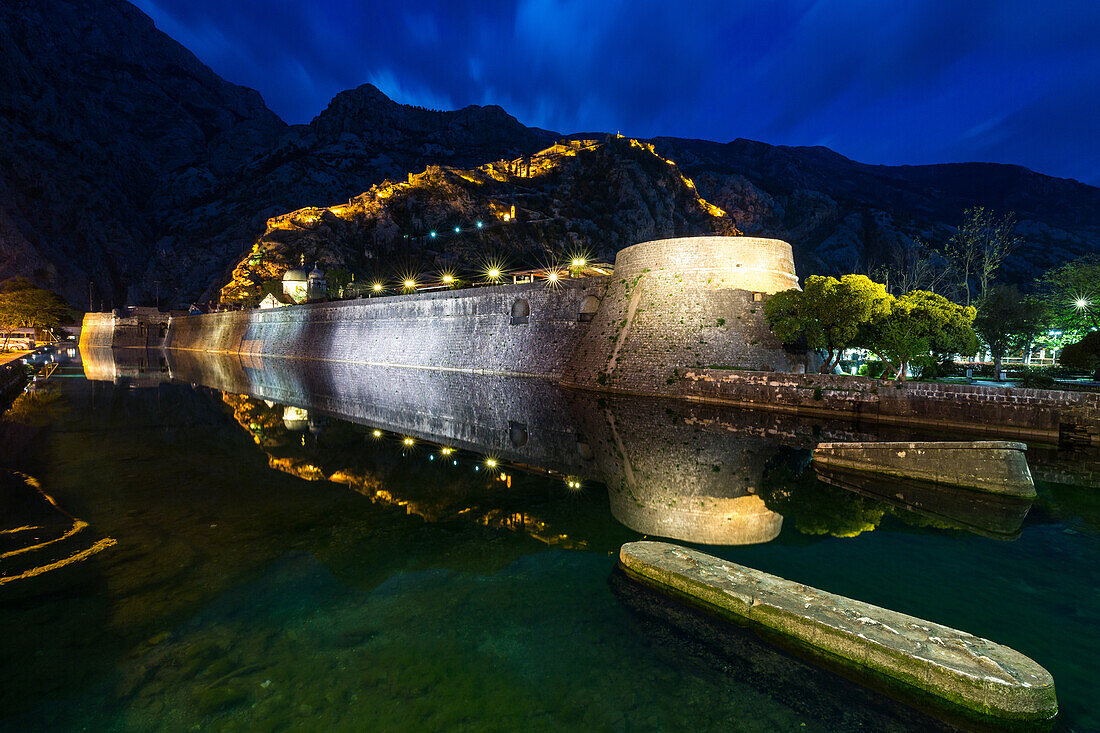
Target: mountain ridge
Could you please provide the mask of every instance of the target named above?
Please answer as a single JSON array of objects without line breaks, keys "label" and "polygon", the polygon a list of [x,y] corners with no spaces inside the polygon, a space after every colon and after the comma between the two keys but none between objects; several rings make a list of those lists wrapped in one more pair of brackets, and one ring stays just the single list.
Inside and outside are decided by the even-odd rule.
[{"label": "mountain ridge", "polygon": [[[527,157],[568,136],[523,125],[499,106],[470,106],[450,112],[400,105],[369,83],[340,93],[307,125],[288,125],[266,107],[258,92],[222,80],[185,48],[161,32],[144,13],[123,0],[55,0],[49,5],[15,0],[0,7],[0,59],[13,82],[0,91],[0,130],[14,143],[0,153],[0,278],[21,273],[62,292],[72,303],[106,307],[138,302],[178,305],[213,296],[243,255],[265,233],[267,219],[305,207],[343,203],[388,180],[402,180],[434,165],[470,169],[492,162]],[[893,166],[863,164],[821,146],[780,146],[739,138],[724,143],[658,136],[649,142],[693,180],[703,198],[726,210],[741,231],[785,238],[793,244],[802,274],[860,269],[917,239],[943,242],[971,205],[1016,211],[1028,245],[1005,265],[1006,279],[1022,281],[1067,259],[1100,250],[1100,189],[1008,164],[969,163]]]}]

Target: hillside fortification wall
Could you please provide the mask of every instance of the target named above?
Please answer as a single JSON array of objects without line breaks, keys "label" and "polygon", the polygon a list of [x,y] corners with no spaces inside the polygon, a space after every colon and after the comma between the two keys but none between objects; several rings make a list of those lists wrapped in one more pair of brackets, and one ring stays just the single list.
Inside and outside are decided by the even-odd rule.
[{"label": "hillside fortification wall", "polygon": [[87,314],[81,344],[93,347],[157,347],[269,357],[279,357],[561,379],[564,384],[594,389],[651,394],[674,394],[673,384],[688,368],[714,367],[805,372],[808,355],[786,353],[767,327],[763,313],[764,300],[774,292],[798,287],[790,244],[775,239],[707,236],[643,242],[618,252],[613,276],[562,279],[553,287],[537,283],[465,289],[276,308],[173,317],[168,324],[146,314]]},{"label": "hillside fortification wall", "polygon": [[636,244],[617,253],[614,272],[601,306],[562,377],[563,385],[637,394],[676,394],[676,383],[686,370],[711,366],[729,369],[804,372],[817,366],[810,354],[786,352],[764,320],[764,302],[773,293],[798,287],[790,244],[776,239],[710,236],[660,240]]},{"label": "hillside fortification wall", "polygon": [[244,357],[278,357],[506,375],[559,378],[606,287],[607,277],[562,280],[555,288],[539,283],[499,286],[295,306],[283,308],[216,313],[172,319],[165,344],[167,348],[240,354]]}]

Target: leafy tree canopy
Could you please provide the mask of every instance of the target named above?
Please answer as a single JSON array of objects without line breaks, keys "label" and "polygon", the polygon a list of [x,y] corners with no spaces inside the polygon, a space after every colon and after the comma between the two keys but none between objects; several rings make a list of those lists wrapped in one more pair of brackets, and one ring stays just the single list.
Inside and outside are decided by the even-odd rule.
[{"label": "leafy tree canopy", "polygon": [[976,279],[978,297],[984,296],[1005,258],[1018,248],[1022,240],[1015,232],[1016,221],[1013,212],[1002,215],[982,207],[972,207],[964,211],[964,221],[945,246],[945,253],[958,279],[959,290],[963,293],[967,305],[971,304],[972,282]]},{"label": "leafy tree canopy", "polygon": [[993,354],[995,362],[995,373],[1000,374],[1000,360],[1010,350],[1027,348],[1037,336],[1045,330],[1047,309],[1045,303],[1037,298],[1023,295],[1015,286],[993,285],[979,303],[974,324],[974,329]]},{"label": "leafy tree canopy", "polygon": [[837,364],[844,349],[851,346],[877,309],[883,307],[890,297],[883,286],[862,275],[848,274],[838,280],[832,277],[811,276],[806,279],[804,291],[788,290],[776,294],[765,303],[765,317],[776,336],[786,343],[792,343],[804,338],[808,347],[824,351],[827,355],[819,371],[830,374]]},{"label": "leafy tree canopy", "polygon": [[976,313],[976,308],[960,306],[935,293],[917,290],[889,300],[876,310],[870,321],[862,330],[857,343],[869,349],[894,369],[896,379],[904,379],[910,365],[926,365],[932,362],[932,354],[947,354],[951,353],[972,354],[977,350],[977,342],[972,326]]},{"label": "leafy tree canopy", "polygon": [[70,317],[70,309],[64,301],[52,292],[39,288],[24,278],[12,278],[0,283],[0,331],[4,334],[3,347],[6,348],[9,333],[14,329],[27,327],[42,328],[53,328],[59,325],[62,320]]},{"label": "leafy tree canopy", "polygon": [[1100,328],[1100,255],[1088,255],[1064,264],[1045,273],[1039,282],[1041,295],[1049,310],[1051,328],[1060,331],[1069,340],[1078,340],[1091,329]]},{"label": "leafy tree canopy", "polygon": [[1084,336],[1079,342],[1066,346],[1063,350],[1059,359],[1062,365],[1071,369],[1078,369],[1084,371],[1095,371],[1100,378],[1100,331],[1092,331]]}]

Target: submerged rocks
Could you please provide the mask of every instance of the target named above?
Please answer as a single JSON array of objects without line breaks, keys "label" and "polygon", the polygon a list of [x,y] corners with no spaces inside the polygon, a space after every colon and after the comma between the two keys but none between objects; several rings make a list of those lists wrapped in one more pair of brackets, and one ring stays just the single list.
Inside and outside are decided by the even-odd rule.
[{"label": "submerged rocks", "polygon": [[755,630],[785,646],[887,688],[909,698],[933,698],[934,703],[954,711],[1001,720],[1036,722],[1051,720],[1058,711],[1052,675],[1034,661],[1012,649],[962,631],[793,582],[686,548],[659,542],[631,542],[622,546],[618,561],[627,574],[638,581]]}]

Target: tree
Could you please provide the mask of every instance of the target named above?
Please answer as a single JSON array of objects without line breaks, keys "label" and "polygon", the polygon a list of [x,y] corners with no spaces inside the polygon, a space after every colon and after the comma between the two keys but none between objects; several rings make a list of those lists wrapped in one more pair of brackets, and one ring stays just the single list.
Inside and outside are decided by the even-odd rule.
[{"label": "tree", "polygon": [[944,251],[959,279],[960,290],[964,293],[967,307],[971,304],[971,278],[975,276],[978,280],[978,297],[983,296],[1004,259],[1019,246],[1022,239],[1015,234],[1015,215],[1011,212],[1001,216],[983,207],[975,207],[964,210],[965,220],[948,242]]},{"label": "tree", "polygon": [[876,309],[871,319],[863,328],[856,342],[872,351],[895,371],[895,379],[903,381],[911,364],[925,366],[930,363],[933,354],[961,353],[970,354],[977,350],[977,342],[972,327],[976,312],[976,308],[960,306],[937,294],[917,290],[888,300]]},{"label": "tree", "polygon": [[897,242],[887,249],[882,260],[868,263],[865,273],[873,280],[884,283],[887,292],[895,295],[918,289],[935,292],[941,289],[949,274],[942,256],[934,251],[918,238],[908,242]]},{"label": "tree", "polygon": [[804,291],[793,289],[774,294],[765,304],[765,318],[773,331],[784,343],[792,343],[804,338],[809,347],[826,352],[820,371],[828,374],[834,370],[844,349],[850,346],[860,333],[860,329],[871,319],[875,309],[889,298],[883,286],[862,275],[849,274],[838,280],[832,277],[811,276],[806,279]]},{"label": "tree", "polygon": [[1093,328],[1100,328],[1100,255],[1092,254],[1066,263],[1045,273],[1039,280],[1039,290],[1049,310],[1051,326],[1069,340],[1078,340]]},{"label": "tree", "polygon": [[1063,350],[1059,358],[1062,365],[1070,369],[1077,369],[1085,371],[1093,370],[1093,378],[1100,381],[1100,331],[1092,331],[1084,336],[1079,342],[1066,346]]},{"label": "tree", "polygon": [[69,315],[69,308],[63,300],[52,292],[39,288],[24,278],[17,277],[0,282],[0,330],[5,334],[1,350],[6,350],[11,331],[17,328],[53,328],[59,325],[61,320]]},{"label": "tree", "polygon": [[974,329],[993,354],[995,378],[1000,378],[1002,359],[1009,350],[1028,348],[1037,336],[1044,330],[1046,321],[1046,306],[1041,300],[1021,294],[1014,286],[994,285],[986,292],[979,304],[974,322]]}]

